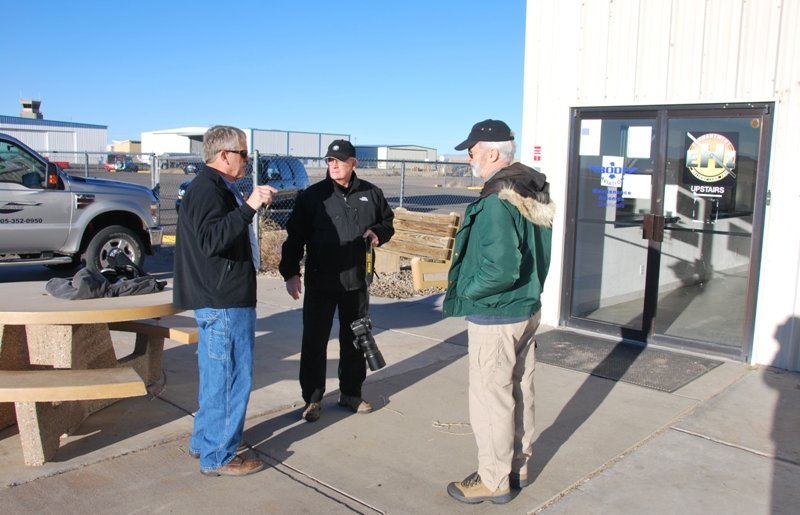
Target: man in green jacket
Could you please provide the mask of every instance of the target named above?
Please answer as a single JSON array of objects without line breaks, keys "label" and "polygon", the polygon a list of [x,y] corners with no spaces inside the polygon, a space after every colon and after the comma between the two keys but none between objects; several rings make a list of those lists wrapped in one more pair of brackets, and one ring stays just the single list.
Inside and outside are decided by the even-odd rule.
[{"label": "man in green jacket", "polygon": [[497,505],[511,500],[510,487],[520,488],[528,485],[527,467],[531,457],[534,432],[534,337],[540,321],[541,296],[550,261],[552,228],[555,207],[549,196],[549,185],[542,173],[521,164],[512,164],[516,148],[513,131],[501,120],[485,120],[474,125],[467,139],[454,149],[468,149],[473,174],[486,180],[480,198],[467,207],[462,226],[457,234],[452,264],[448,277],[448,288],[443,305],[443,316],[467,316],[469,344],[469,400],[470,420],[478,448],[478,470],[462,481],[450,483],[446,491],[454,498],[469,504],[490,500]]}]

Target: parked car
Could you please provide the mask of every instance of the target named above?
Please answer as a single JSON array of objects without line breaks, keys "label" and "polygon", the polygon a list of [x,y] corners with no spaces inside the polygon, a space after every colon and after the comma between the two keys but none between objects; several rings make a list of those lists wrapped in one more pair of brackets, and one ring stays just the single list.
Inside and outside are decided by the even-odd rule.
[{"label": "parked car", "polygon": [[[294,205],[296,197],[309,186],[309,178],[306,170],[301,161],[293,157],[277,156],[261,156],[259,160],[259,184],[267,184],[276,188],[278,192],[273,195],[273,200],[266,213],[283,228]],[[252,191],[253,179],[252,163],[248,163],[245,177],[236,181],[236,185],[245,197]],[[179,211],[181,201],[191,183],[191,179],[179,185],[178,196],[175,202],[175,210]]]},{"label": "parked car", "polygon": [[124,159],[123,155],[108,154],[106,162],[104,165],[105,170],[112,172],[116,171],[116,163],[118,159]]},{"label": "parked car", "polygon": [[198,173],[203,164],[202,160],[200,160],[198,154],[178,153],[165,153],[158,156],[161,170],[174,169],[179,169],[183,170],[185,174]]},{"label": "parked car", "polygon": [[145,255],[157,253],[162,243],[163,229],[160,225],[160,209],[158,191],[125,182],[67,175],[58,167],[12,136],[0,133],[0,266],[25,265],[44,265],[52,268],[71,269],[81,264],[99,270],[108,267],[108,254],[115,249],[122,250],[132,262],[141,267],[144,263]]},{"label": "parked car", "polygon": [[125,156],[116,160],[115,165],[115,171],[120,172],[124,171],[129,172],[138,172],[139,168],[138,164],[134,162],[130,156]]}]

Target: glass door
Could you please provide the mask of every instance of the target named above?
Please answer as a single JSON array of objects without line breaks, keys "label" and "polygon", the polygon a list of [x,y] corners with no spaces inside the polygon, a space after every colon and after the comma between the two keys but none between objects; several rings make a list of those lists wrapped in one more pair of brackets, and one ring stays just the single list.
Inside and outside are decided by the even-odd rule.
[{"label": "glass door", "polygon": [[758,107],[746,106],[606,110],[592,109],[576,110],[573,132],[568,201],[569,212],[562,311],[562,324],[630,339],[740,356],[750,353],[766,190],[766,171],[771,123],[768,105]]},{"label": "glass door", "polygon": [[692,341],[738,350],[752,337],[747,302],[759,271],[753,265],[754,245],[754,231],[760,227],[762,206],[759,201],[760,160],[765,121],[764,109],[741,111],[737,116],[715,116],[704,113],[670,112],[667,121],[667,153],[663,204],[664,232],[661,245],[654,340]]},{"label": "glass door", "polygon": [[643,218],[651,212],[652,179],[656,168],[657,112],[636,113],[602,113],[602,118],[592,118],[590,114],[578,121],[577,176],[570,187],[576,209],[574,221],[574,248],[571,281],[572,288],[568,288],[568,308],[573,324],[635,339],[643,339],[646,276],[648,256],[648,242],[642,239]]}]

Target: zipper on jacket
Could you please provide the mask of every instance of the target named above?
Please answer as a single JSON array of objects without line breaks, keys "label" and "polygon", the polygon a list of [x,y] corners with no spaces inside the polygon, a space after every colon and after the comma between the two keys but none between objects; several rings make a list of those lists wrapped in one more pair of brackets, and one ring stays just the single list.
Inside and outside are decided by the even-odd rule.
[{"label": "zipper on jacket", "polygon": [[215,290],[219,290],[222,285],[224,280],[228,273],[232,270],[233,266],[233,261],[228,260],[224,268],[217,285]]}]

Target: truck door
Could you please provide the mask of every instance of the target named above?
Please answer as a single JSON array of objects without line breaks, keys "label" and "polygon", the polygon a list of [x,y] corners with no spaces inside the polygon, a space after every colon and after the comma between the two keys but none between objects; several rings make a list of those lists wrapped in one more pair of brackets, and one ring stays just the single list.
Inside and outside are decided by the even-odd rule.
[{"label": "truck door", "polygon": [[68,237],[71,223],[72,205],[70,192],[63,189],[45,189],[44,184],[46,165],[42,158],[29,152],[12,141],[0,138],[0,236],[0,253],[9,254],[38,253],[48,251],[58,251],[64,244]]}]

